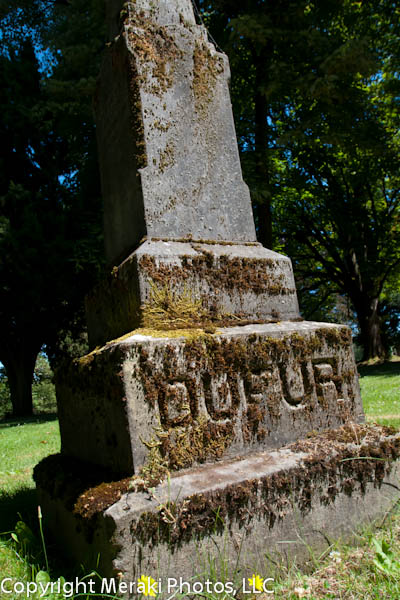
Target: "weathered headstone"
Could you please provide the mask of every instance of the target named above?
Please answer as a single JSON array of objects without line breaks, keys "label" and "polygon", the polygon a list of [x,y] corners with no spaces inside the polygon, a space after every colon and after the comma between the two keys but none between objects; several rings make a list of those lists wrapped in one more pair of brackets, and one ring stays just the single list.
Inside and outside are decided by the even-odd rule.
[{"label": "weathered headstone", "polygon": [[[140,0],[124,3],[108,0],[108,16],[111,41],[104,60],[97,99],[99,150],[105,208],[106,253],[112,273],[88,298],[89,336],[94,350],[59,373],[57,382],[62,454],[40,464],[35,473],[44,510],[67,549],[82,561],[100,551],[103,572],[133,582],[145,568],[153,577],[173,575],[188,577],[202,569],[195,559],[200,549],[209,551],[215,527],[223,535],[214,515],[221,514],[233,549],[240,535],[247,553],[254,547],[262,555],[266,537],[271,536],[271,548],[287,537],[297,509],[304,515],[304,525],[317,518],[330,533],[354,526],[357,502],[364,501],[365,516],[379,513],[376,488],[388,473],[390,463],[374,463],[372,457],[398,458],[399,437],[362,425],[363,414],[350,333],[345,326],[301,321],[290,260],[264,248],[256,242],[248,190],[242,179],[228,90],[229,68],[226,56],[216,51],[203,27],[196,24],[190,0]],[[167,302],[192,304],[192,322],[179,329],[179,311],[173,323],[139,329],[145,308]],[[342,463],[340,459],[360,456],[367,460]],[[348,524],[343,510],[353,513]]]}]

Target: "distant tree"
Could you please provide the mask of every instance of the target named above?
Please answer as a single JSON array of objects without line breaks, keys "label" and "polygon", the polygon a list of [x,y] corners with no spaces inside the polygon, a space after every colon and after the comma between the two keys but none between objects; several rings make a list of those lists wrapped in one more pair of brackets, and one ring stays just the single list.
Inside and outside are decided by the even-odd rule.
[{"label": "distant tree", "polygon": [[[37,355],[45,344],[54,357],[59,349],[59,332],[82,327],[82,304],[84,295],[99,268],[102,252],[101,206],[91,103],[93,84],[90,80],[90,67],[86,65],[86,79],[79,69],[85,67],[68,54],[68,45],[58,52],[55,40],[65,27],[68,15],[50,11],[50,3],[34,2],[26,4],[32,13],[23,14],[14,8],[16,3],[9,2],[9,13],[2,15],[5,33],[0,58],[1,114],[0,129],[1,145],[0,166],[0,360],[6,369],[14,415],[32,414],[32,378]],[[47,71],[38,62],[38,24],[40,15],[49,19],[52,29],[39,33],[53,38],[54,46],[47,55],[52,65]],[[82,21],[93,22],[93,15],[87,14],[87,6],[80,2]],[[10,14],[16,16],[15,31],[12,19],[8,18]],[[84,34],[82,30],[73,32],[77,38]],[[21,24],[24,17],[29,20]],[[89,47],[91,40],[85,39]]]},{"label": "distant tree", "polygon": [[400,275],[400,197],[399,82],[396,62],[399,30],[393,26],[395,7],[382,2],[379,7],[358,3],[345,3],[341,15],[332,21],[330,30],[337,39],[338,48],[324,64],[324,68],[309,94],[300,93],[294,96],[286,118],[279,127],[281,150],[280,158],[284,165],[281,172],[280,211],[278,221],[281,235],[286,237],[286,247],[294,259],[298,275],[314,282],[314,291],[319,288],[347,295],[355,312],[365,359],[386,354],[382,315],[382,302],[388,281]]},{"label": "distant tree", "polygon": [[384,342],[389,354],[400,355],[400,276],[393,279],[389,279],[383,290],[381,301],[381,317],[383,322]]},{"label": "distant tree", "polygon": [[12,407],[10,397],[10,393],[7,376],[4,367],[0,367],[0,420],[10,413],[11,413]]},{"label": "distant tree", "polygon": [[[35,414],[54,413],[57,411],[55,388],[53,381],[53,373],[46,355],[41,351],[37,358],[33,376],[32,392],[33,406]],[[7,376],[4,367],[0,369],[0,420],[12,414],[12,406]]]},{"label": "distant tree", "polygon": [[278,127],[284,118],[292,97],[301,90],[306,92],[313,83],[315,72],[332,51],[332,44],[327,40],[326,29],[341,3],[328,0],[319,6],[312,5],[306,0],[291,2],[287,0],[244,0],[238,3],[227,0],[201,0],[200,4],[205,22],[217,42],[229,55],[232,74],[231,92],[245,178],[250,187],[259,241],[270,248],[274,245],[273,214],[274,195],[279,184],[276,171],[276,152],[279,145]]},{"label": "distant tree", "polygon": [[55,386],[53,382],[53,372],[51,368],[47,357],[44,353],[40,352],[37,357],[34,371],[32,391],[33,405],[36,412],[43,413],[56,412],[57,408],[56,401]]}]

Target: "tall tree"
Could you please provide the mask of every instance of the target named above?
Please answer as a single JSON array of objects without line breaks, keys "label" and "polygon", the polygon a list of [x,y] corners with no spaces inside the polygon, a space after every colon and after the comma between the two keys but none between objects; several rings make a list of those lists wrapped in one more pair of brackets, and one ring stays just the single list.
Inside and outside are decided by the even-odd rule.
[{"label": "tall tree", "polygon": [[[284,117],[292,96],[299,88],[306,89],[312,84],[313,72],[332,50],[324,39],[324,34],[312,27],[312,20],[310,16],[310,3],[306,0],[291,3],[287,0],[244,0],[238,4],[225,0],[203,0],[200,4],[207,24],[218,42],[229,55],[232,73],[232,97],[245,177],[249,184],[252,195],[258,238],[267,247],[274,246],[272,205],[278,182],[276,177],[275,160],[278,141],[278,126]],[[329,22],[336,4],[329,0],[318,11],[321,29]]]},{"label": "tall tree", "polygon": [[[60,329],[69,327],[82,307],[82,299],[100,263],[101,247],[101,206],[95,157],[94,130],[90,107],[91,93],[82,94],[82,89],[91,87],[78,68],[73,69],[67,53],[51,51],[52,75],[38,64],[37,53],[43,58],[37,37],[30,33],[30,20],[20,30],[20,37],[6,27],[8,44],[0,56],[1,113],[0,134],[2,141],[0,165],[0,360],[6,367],[14,415],[26,415],[32,412],[32,377],[37,354],[44,344],[54,350]],[[67,18],[49,12],[48,3],[38,1],[34,15],[51,16],[54,35]],[[63,84],[69,66],[70,82]],[[9,6],[11,13],[16,7]],[[13,12],[21,19],[22,14]]]},{"label": "tall tree", "polygon": [[399,266],[398,238],[399,208],[398,70],[399,9],[389,0],[372,3],[343,0],[322,3],[249,0],[234,5],[226,0],[202,3],[215,36],[230,55],[233,75],[232,94],[245,176],[251,188],[260,242],[267,243],[272,236],[274,247],[287,252],[294,259],[295,271],[304,290],[311,291],[314,298],[321,292],[326,295],[338,292],[350,298],[357,317],[366,358],[385,353],[380,316],[380,301],[387,278],[395,273]]},{"label": "tall tree", "polygon": [[381,302],[388,279],[400,272],[400,182],[398,93],[400,88],[394,58],[397,54],[399,30],[394,27],[395,6],[382,2],[373,7],[369,4],[344,2],[341,12],[331,22],[329,32],[337,41],[337,48],[325,61],[312,90],[307,95],[302,92],[294,95],[285,121],[280,127],[282,149],[281,160],[286,159],[281,174],[281,203],[286,215],[279,220],[280,229],[288,241],[286,247],[292,254],[303,280],[314,281],[314,290],[321,286],[348,296],[356,314],[365,359],[386,354],[385,337],[382,329]]}]

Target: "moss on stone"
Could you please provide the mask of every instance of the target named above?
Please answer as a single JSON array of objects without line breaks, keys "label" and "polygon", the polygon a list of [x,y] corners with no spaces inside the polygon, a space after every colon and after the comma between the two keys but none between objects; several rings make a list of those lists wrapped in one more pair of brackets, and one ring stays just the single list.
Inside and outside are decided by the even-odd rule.
[{"label": "moss on stone", "polygon": [[[276,520],[284,518],[294,501],[302,514],[309,512],[316,497],[322,503],[331,504],[340,492],[350,496],[356,492],[364,493],[368,482],[379,488],[386,474],[391,470],[392,462],[400,457],[400,439],[397,431],[390,427],[350,423],[338,429],[315,433],[286,447],[290,452],[306,454],[299,466],[264,477],[226,486],[217,490],[191,496],[176,502],[169,502],[159,507],[159,511],[143,512],[131,525],[132,535],[143,544],[151,543],[155,544],[166,543],[173,549],[193,537],[208,535],[224,528],[226,523],[234,521],[247,528],[251,528],[254,515],[264,519],[272,526]],[[132,485],[132,479],[125,477],[118,481],[109,474],[95,466],[60,455],[54,455],[46,458],[34,468],[34,477],[36,484],[47,492],[52,498],[60,500],[80,521],[89,541],[93,533],[96,516],[118,500],[122,494],[135,489]]]},{"label": "moss on stone", "polygon": [[283,273],[275,273],[277,263],[272,259],[268,259],[241,257],[231,257],[227,255],[216,256],[206,250],[198,248],[198,255],[183,255],[179,264],[156,263],[155,257],[149,256],[143,256],[140,260],[139,267],[146,275],[149,281],[175,288],[189,282],[194,277],[204,282],[209,290],[223,289],[227,292],[240,295],[247,292],[251,292],[257,295],[261,294],[274,295],[284,295],[295,291],[285,287]]},{"label": "moss on stone", "polygon": [[168,338],[173,339],[184,338],[188,340],[195,339],[209,335],[212,333],[218,333],[218,330],[209,328],[204,329],[198,328],[176,329],[160,329],[142,328],[138,328],[114,340],[112,340],[107,344],[117,343],[136,335],[140,335],[155,338]]},{"label": "moss on stone", "polygon": [[97,514],[105,510],[119,499],[121,495],[130,489],[131,477],[121,473],[114,473],[95,465],[59,454],[55,454],[47,457],[35,466],[33,476],[37,485],[43,489],[54,499],[60,498],[67,509],[85,520],[89,520]]},{"label": "moss on stone", "polygon": [[[222,441],[218,448],[223,448],[222,457],[234,443],[239,429],[247,445],[265,440],[270,436],[271,430],[279,423],[282,407],[282,395],[270,393],[262,404],[257,399],[257,386],[254,382],[254,374],[261,376],[270,369],[270,365],[276,365],[278,369],[294,360],[303,365],[317,353],[324,355],[328,347],[331,355],[343,348],[343,339],[340,331],[326,339],[325,332],[331,332],[330,328],[320,328],[313,334],[300,335],[296,333],[277,338],[254,334],[245,340],[210,335],[196,336],[187,340],[177,352],[175,345],[163,344],[150,351],[140,346],[140,368],[138,372],[144,391],[146,401],[153,410],[159,408],[164,435],[159,450],[170,470],[194,465],[218,457],[212,444],[207,443],[214,438]],[[199,375],[207,411],[212,420],[206,425],[212,436],[204,435],[204,451],[198,451],[195,432],[201,431],[199,419],[203,417],[198,412]],[[304,368],[303,373],[305,401],[302,410],[309,414],[312,420],[321,400],[312,396],[312,387],[308,372]],[[180,398],[175,398],[170,381],[182,381],[187,391],[190,410],[182,412],[179,408]],[[342,423],[347,421],[354,408],[350,403],[356,400],[349,394],[350,406],[344,405],[335,417]],[[239,378],[244,382],[247,401],[246,411],[242,416],[237,413],[240,402]],[[290,404],[290,396],[284,374],[279,372],[285,398]],[[214,407],[211,386],[213,381],[216,386],[221,408]],[[170,417],[170,411],[178,411],[179,419]],[[191,443],[187,444],[181,441],[185,433]],[[181,372],[180,364],[185,364],[185,374]],[[185,460],[178,459],[184,449]],[[339,368],[332,358],[334,371]],[[337,385],[343,383],[340,376]]]},{"label": "moss on stone", "polygon": [[192,84],[194,96],[195,108],[198,117],[203,118],[207,118],[209,106],[214,97],[216,82],[219,74],[223,73],[224,67],[223,60],[220,55],[212,53],[205,41],[201,41],[197,40],[195,46],[193,54],[193,79]]},{"label": "moss on stone", "polygon": [[175,63],[182,55],[173,37],[169,32],[167,27],[154,23],[143,15],[137,14],[136,18],[135,27],[129,27],[128,32],[129,46],[138,58],[138,62],[140,65],[139,78],[142,85],[147,91],[157,96],[164,94],[174,84]]},{"label": "moss on stone", "polygon": [[143,304],[141,309],[142,313],[141,321],[144,328],[160,330],[199,328],[210,320],[208,313],[204,308],[200,299],[194,297],[192,292],[187,288],[180,292],[172,289],[167,285],[160,286],[150,281],[150,296],[147,302]]},{"label": "moss on stone", "polygon": [[[235,315],[228,311],[224,303],[233,301],[235,306],[239,300],[246,307],[246,294],[270,296],[283,296],[295,294],[296,290],[286,287],[286,278],[273,259],[231,257],[227,254],[218,256],[200,247],[193,242],[192,247],[197,250],[197,255],[184,255],[178,258],[177,264],[172,264],[148,255],[140,256],[132,255],[104,279],[87,298],[87,308],[90,336],[90,343],[94,345],[118,338],[139,327],[145,327],[156,330],[198,328],[206,329],[260,323],[277,322],[282,318],[277,309],[259,319],[235,308]],[[185,324],[173,323],[160,326],[156,323],[143,321],[143,310],[149,306],[154,295],[153,288],[157,288],[159,295],[168,291],[171,300],[178,301],[179,297],[185,297],[189,288],[192,305],[197,305],[198,313]],[[150,296],[146,299],[142,298],[144,293]],[[139,278],[143,287],[139,288]]]},{"label": "moss on stone", "polygon": [[[321,433],[308,440],[302,440],[286,447],[290,451],[307,453],[305,459],[299,466],[267,476],[224,487],[215,491],[194,495],[166,506],[160,506],[159,513],[151,512],[142,514],[131,526],[132,535],[143,544],[168,544],[171,550],[196,536],[202,537],[218,531],[222,532],[227,523],[237,522],[247,530],[252,527],[254,516],[267,520],[270,527],[292,510],[293,502],[303,515],[310,511],[315,498],[325,504],[332,504],[339,493],[344,493],[350,496],[355,492],[365,493],[367,484],[372,482],[374,486],[380,487],[385,475],[390,471],[393,461],[400,457],[400,440],[394,429],[377,426],[351,424],[341,428]],[[164,513],[166,509],[175,517],[167,520]]]}]

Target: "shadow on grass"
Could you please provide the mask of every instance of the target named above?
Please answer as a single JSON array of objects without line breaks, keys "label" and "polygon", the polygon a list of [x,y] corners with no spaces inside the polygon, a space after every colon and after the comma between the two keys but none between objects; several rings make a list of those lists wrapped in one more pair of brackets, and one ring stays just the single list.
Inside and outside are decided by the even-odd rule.
[{"label": "shadow on grass", "polygon": [[35,424],[48,422],[57,420],[58,416],[56,413],[47,413],[43,414],[40,414],[29,417],[24,417],[18,418],[14,417],[10,417],[0,420],[0,429],[5,428],[30,424]]},{"label": "shadow on grass", "polygon": [[386,361],[386,362],[369,365],[359,365],[358,370],[361,377],[368,376],[386,376],[384,377],[400,376],[400,361]]},{"label": "shadow on grass", "polygon": [[25,522],[32,528],[37,528],[37,507],[38,503],[37,498],[36,489],[27,487],[24,487],[11,494],[4,493],[0,494],[0,534],[14,530],[17,521],[21,520]]},{"label": "shadow on grass", "polygon": [[[19,548],[18,550],[21,556],[26,558],[31,565],[36,565],[37,570],[45,568],[45,557],[40,535],[38,513],[38,501],[36,489],[27,487],[20,489],[12,494],[0,494],[0,538],[5,541],[9,540],[11,533],[15,531],[15,527],[18,521],[22,521],[27,524],[33,533],[33,541],[27,549]],[[72,560],[63,555],[56,538],[44,527],[45,543],[51,570],[51,574],[55,580],[62,575],[80,576],[81,577],[85,574],[80,565],[76,565]]]}]

